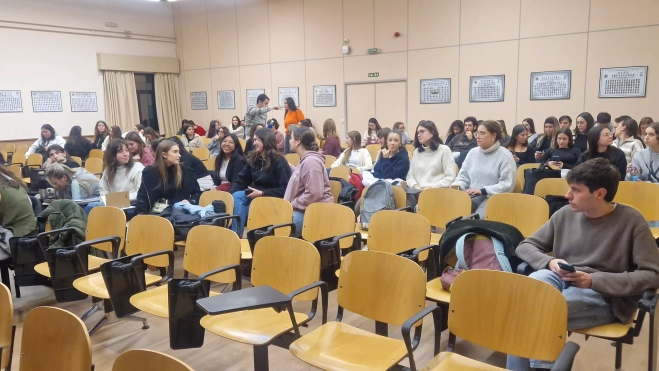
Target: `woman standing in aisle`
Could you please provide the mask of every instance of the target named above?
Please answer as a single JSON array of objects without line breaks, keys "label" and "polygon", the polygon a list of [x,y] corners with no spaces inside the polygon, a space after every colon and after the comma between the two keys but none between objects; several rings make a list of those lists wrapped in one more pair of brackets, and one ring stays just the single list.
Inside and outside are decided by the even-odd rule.
[{"label": "woman standing in aisle", "polygon": [[304,113],[297,107],[293,98],[287,97],[284,102],[285,113],[284,124],[286,134],[284,144],[284,154],[290,153],[290,140],[291,136],[290,131],[290,125],[298,125],[300,121],[305,119]]}]

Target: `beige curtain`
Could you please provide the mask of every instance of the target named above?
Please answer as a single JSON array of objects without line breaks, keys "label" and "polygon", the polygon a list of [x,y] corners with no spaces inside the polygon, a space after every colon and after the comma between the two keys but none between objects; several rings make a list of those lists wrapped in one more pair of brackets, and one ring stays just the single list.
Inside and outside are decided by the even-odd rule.
[{"label": "beige curtain", "polygon": [[176,134],[179,128],[181,117],[180,113],[179,100],[178,79],[176,74],[162,73],[155,73],[155,87],[156,109],[160,132],[162,134],[166,134],[170,136]]},{"label": "beige curtain", "polygon": [[140,123],[134,72],[109,71],[105,70],[104,75],[106,119],[109,126],[119,126],[123,133],[132,130],[135,125]]}]

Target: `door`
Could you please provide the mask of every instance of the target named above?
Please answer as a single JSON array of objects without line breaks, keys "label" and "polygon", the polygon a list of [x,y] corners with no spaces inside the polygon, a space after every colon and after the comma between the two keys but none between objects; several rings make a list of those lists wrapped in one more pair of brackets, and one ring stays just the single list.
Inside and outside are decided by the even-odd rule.
[{"label": "door", "polygon": [[346,134],[351,131],[356,130],[362,135],[367,128],[368,120],[373,117],[375,117],[376,110],[375,93],[375,84],[355,84],[351,85],[347,85],[347,127]]},{"label": "door", "polygon": [[362,136],[367,129],[368,125],[368,120],[373,117],[377,119],[381,127],[387,127],[392,128],[394,123],[399,121],[405,123],[407,118],[407,89],[405,81],[398,81],[394,82],[386,82],[363,84],[357,84],[347,85],[347,131],[358,130]]}]

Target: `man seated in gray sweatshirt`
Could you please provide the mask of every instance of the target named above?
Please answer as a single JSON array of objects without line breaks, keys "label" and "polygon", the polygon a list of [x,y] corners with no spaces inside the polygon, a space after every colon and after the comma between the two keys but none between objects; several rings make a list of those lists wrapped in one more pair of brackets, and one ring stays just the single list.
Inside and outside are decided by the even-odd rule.
[{"label": "man seated in gray sweatshirt", "polygon": [[[647,224],[640,212],[629,206],[613,203],[619,181],[619,171],[605,159],[597,158],[585,162],[573,168],[566,178],[570,188],[566,196],[570,204],[556,212],[546,224],[516,247],[516,255],[537,270],[529,276],[551,284],[562,292],[568,307],[568,331],[593,327],[615,322],[628,323],[633,319],[640,298],[644,290],[659,287],[659,255],[655,241]],[[544,362],[532,361],[518,357],[508,356],[507,370],[530,370],[529,367],[542,368]],[[572,266],[576,272],[569,272]]]}]

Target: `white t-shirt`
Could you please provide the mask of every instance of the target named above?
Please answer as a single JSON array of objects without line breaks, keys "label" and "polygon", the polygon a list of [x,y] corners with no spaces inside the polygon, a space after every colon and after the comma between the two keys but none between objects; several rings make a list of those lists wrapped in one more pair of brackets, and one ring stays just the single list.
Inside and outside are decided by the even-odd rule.
[{"label": "white t-shirt", "polygon": [[349,158],[346,164],[348,166],[361,167],[361,156],[360,151],[352,150]]},{"label": "white t-shirt", "polygon": [[228,167],[229,161],[229,160],[224,159],[222,162],[221,167],[219,172],[221,183],[221,184],[228,183],[228,181],[226,177],[226,172]]}]

